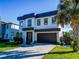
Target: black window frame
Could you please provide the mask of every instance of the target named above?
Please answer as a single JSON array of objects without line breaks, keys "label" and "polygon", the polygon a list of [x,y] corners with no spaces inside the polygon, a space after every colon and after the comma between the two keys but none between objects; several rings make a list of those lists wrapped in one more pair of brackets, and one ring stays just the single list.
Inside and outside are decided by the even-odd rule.
[{"label": "black window frame", "polygon": [[6,25],[7,30],[8,29],[8,25]]},{"label": "black window frame", "polygon": [[20,26],[23,26],[23,21],[20,21]]},{"label": "black window frame", "polygon": [[44,25],[48,25],[48,18],[44,18]]},{"label": "black window frame", "polygon": [[40,26],[41,24],[41,19],[37,19],[37,26]]},{"label": "black window frame", "polygon": [[6,34],[6,38],[8,38],[8,34]]},{"label": "black window frame", "polygon": [[[27,22],[27,26],[30,27],[32,26],[32,19],[29,19]],[[31,20],[31,24],[30,22]]]},{"label": "black window frame", "polygon": [[52,24],[56,23],[56,18],[54,17],[50,18],[52,19],[51,23],[52,21]]}]

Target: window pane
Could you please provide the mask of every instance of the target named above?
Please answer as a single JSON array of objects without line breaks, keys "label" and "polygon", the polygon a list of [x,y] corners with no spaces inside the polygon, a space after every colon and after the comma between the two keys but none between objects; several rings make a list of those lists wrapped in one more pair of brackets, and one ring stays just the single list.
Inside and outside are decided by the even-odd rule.
[{"label": "window pane", "polygon": [[6,38],[8,38],[8,34],[6,34]]},{"label": "window pane", "polygon": [[47,25],[48,23],[48,18],[44,18],[44,25]]},{"label": "window pane", "polygon": [[6,25],[7,30],[8,29],[8,25]]},{"label": "window pane", "polygon": [[32,19],[28,20],[28,26],[32,26],[32,20],[30,20]]},{"label": "window pane", "polygon": [[23,22],[24,21],[20,21],[20,26],[22,26]]},{"label": "window pane", "polygon": [[55,17],[52,17],[52,24],[56,22],[56,21]]},{"label": "window pane", "polygon": [[39,26],[41,24],[41,20],[39,19],[37,19],[37,25]]}]

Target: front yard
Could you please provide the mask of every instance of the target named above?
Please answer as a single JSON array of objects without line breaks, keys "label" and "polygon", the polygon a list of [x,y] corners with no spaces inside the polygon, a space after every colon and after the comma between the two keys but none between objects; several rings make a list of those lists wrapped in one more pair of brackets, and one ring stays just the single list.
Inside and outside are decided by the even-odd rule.
[{"label": "front yard", "polygon": [[13,43],[8,42],[6,43],[0,43],[0,52],[7,51],[5,50],[10,50],[21,46],[18,46]]},{"label": "front yard", "polygon": [[73,52],[72,48],[68,48],[60,46],[56,46],[55,48],[51,50],[48,54],[43,57],[42,59],[79,59],[79,53],[75,52]]}]

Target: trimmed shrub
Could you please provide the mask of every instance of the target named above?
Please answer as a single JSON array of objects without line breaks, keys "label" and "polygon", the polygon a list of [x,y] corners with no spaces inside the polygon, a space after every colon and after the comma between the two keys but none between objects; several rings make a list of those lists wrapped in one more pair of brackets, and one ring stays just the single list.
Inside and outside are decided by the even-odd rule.
[{"label": "trimmed shrub", "polygon": [[0,39],[0,43],[10,42],[9,41],[8,39]]},{"label": "trimmed shrub", "polygon": [[70,32],[64,32],[63,38],[66,45],[70,45],[72,43],[70,43],[72,40],[70,36]]},{"label": "trimmed shrub", "polygon": [[66,44],[65,43],[63,37],[61,37],[60,40],[59,44],[62,46]]},{"label": "trimmed shrub", "polygon": [[30,39],[29,41],[26,41],[26,44],[31,44],[32,43]]},{"label": "trimmed shrub", "polygon": [[23,40],[24,39],[20,38],[14,37],[14,42],[17,44],[22,44]]},{"label": "trimmed shrub", "polygon": [[17,44],[22,44],[23,40],[22,37],[22,33],[21,32],[17,32],[15,37],[14,38],[14,42]]},{"label": "trimmed shrub", "polygon": [[71,46],[73,49],[73,51],[77,51],[78,50],[77,47],[77,42],[78,41],[75,40],[71,41]]}]

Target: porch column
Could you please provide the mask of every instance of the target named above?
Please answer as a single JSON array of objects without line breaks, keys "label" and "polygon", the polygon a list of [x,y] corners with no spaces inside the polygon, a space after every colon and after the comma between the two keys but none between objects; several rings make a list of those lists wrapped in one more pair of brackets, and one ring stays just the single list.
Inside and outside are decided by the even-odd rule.
[{"label": "porch column", "polygon": [[32,43],[36,42],[35,41],[35,37],[34,39],[35,35],[33,34],[35,34],[33,30],[32,38],[33,36]]},{"label": "porch column", "polygon": [[57,32],[57,42],[60,42],[59,32],[58,34]]},{"label": "porch column", "polygon": [[36,43],[37,41],[37,33],[35,31],[34,37]]},{"label": "porch column", "polygon": [[22,34],[23,41],[22,46],[26,46],[26,32],[23,31]]}]

